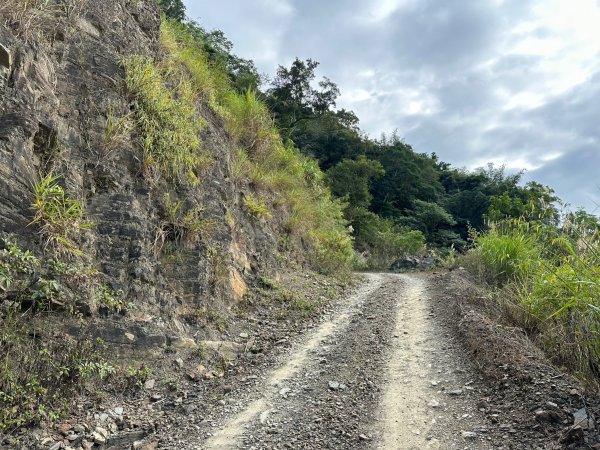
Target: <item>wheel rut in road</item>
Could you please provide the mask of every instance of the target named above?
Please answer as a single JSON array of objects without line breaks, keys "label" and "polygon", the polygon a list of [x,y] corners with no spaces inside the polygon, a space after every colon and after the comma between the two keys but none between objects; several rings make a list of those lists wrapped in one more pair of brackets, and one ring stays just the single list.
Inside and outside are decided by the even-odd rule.
[{"label": "wheel rut in road", "polygon": [[363,282],[354,294],[339,304],[336,313],[322,323],[291,350],[276,367],[262,377],[258,387],[242,401],[243,406],[211,431],[211,435],[196,447],[207,450],[220,449],[378,449],[382,450],[443,449],[500,449],[505,447],[489,434],[485,418],[476,406],[485,386],[464,355],[460,345],[443,325],[439,324],[428,302],[428,275],[366,274]]},{"label": "wheel rut in road", "polygon": [[204,443],[203,448],[208,449],[232,449],[239,448],[240,441],[250,423],[258,417],[259,423],[265,423],[268,415],[274,411],[279,396],[287,397],[285,388],[279,387],[294,378],[307,364],[307,360],[322,343],[335,332],[345,329],[352,315],[361,310],[362,302],[383,283],[383,275],[368,275],[366,280],[355,293],[344,302],[335,316],[321,324],[316,331],[311,334],[305,342],[295,349],[283,364],[269,374],[264,386],[264,394],[253,401]]}]

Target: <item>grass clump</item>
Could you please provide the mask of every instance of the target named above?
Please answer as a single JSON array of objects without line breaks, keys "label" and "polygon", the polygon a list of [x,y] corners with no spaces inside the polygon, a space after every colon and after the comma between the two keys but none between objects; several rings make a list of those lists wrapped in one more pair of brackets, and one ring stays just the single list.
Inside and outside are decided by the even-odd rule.
[{"label": "grass clump", "polygon": [[0,0],[0,17],[6,27],[10,29],[27,42],[31,42],[39,39],[47,35],[51,36],[55,31],[58,17],[72,18],[80,16],[87,3],[87,0],[69,0],[60,2],[49,0]]},{"label": "grass clump", "polygon": [[107,157],[111,155],[129,140],[133,126],[132,113],[121,115],[117,114],[113,105],[109,105],[105,125],[105,130],[102,145],[102,156]]},{"label": "grass clump", "polygon": [[522,227],[510,228],[503,230],[493,227],[487,233],[474,237],[477,247],[475,251],[479,254],[495,279],[502,282],[512,279],[525,277],[536,270],[535,266],[541,255],[541,247],[535,236]]},{"label": "grass clump", "polygon": [[268,207],[263,199],[260,199],[251,194],[247,194],[249,195],[244,196],[244,204],[250,216],[256,219],[264,218],[268,219],[272,217],[272,214]]},{"label": "grass clump", "polygon": [[230,274],[228,258],[225,252],[217,246],[214,246],[207,249],[205,256],[209,264],[209,275],[213,289],[221,288],[225,287],[230,280]]},{"label": "grass clump", "polygon": [[189,77],[178,69],[173,59],[168,58],[158,63],[147,58],[137,56],[125,60],[126,78],[126,85],[133,98],[135,110],[135,121],[140,133],[140,140],[144,153],[144,165],[147,175],[152,179],[162,176],[179,183],[198,185],[200,172],[210,164],[210,157],[201,150],[201,143],[199,135],[205,125],[196,110],[197,91]]},{"label": "grass clump", "polygon": [[82,254],[77,243],[77,238],[85,231],[94,225],[84,219],[84,207],[81,201],[71,199],[58,183],[58,176],[47,175],[39,180],[34,186],[34,202],[32,206],[34,217],[29,225],[36,225],[43,240],[45,249],[51,248],[59,254],[69,256],[81,256]]},{"label": "grass clump", "polygon": [[196,243],[200,241],[202,237],[208,237],[213,232],[215,225],[214,221],[204,216],[204,208],[199,206],[186,208],[185,201],[173,201],[168,193],[163,196],[163,217],[161,222],[158,227],[155,241],[157,249],[162,249],[166,242],[171,242],[178,245],[184,243]]}]

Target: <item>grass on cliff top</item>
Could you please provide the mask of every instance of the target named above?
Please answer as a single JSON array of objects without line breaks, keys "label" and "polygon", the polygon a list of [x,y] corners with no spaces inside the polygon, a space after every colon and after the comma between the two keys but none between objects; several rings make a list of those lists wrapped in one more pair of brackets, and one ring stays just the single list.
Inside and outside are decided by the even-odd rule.
[{"label": "grass on cliff top", "polygon": [[[198,168],[205,164],[207,157],[201,150],[199,134],[204,126],[197,108],[201,102],[209,105],[223,120],[237,150],[232,156],[231,177],[242,183],[249,183],[254,192],[246,197],[257,200],[252,205],[260,205],[262,210],[273,213],[262,215],[279,225],[281,232],[292,235],[310,249],[310,260],[316,269],[325,273],[348,273],[354,257],[351,240],[343,214],[343,204],[333,199],[324,182],[323,175],[316,161],[301,155],[291,144],[284,144],[267,108],[251,90],[241,95],[233,89],[228,75],[222,67],[213,63],[203,50],[202,43],[195,40],[183,25],[172,21],[163,21],[161,36],[163,58],[157,62],[135,57],[126,62],[127,86],[135,96],[137,118],[148,168],[153,167],[172,179],[186,179],[195,184],[199,181]],[[245,204],[249,214],[255,214],[256,210]]]},{"label": "grass on cliff top", "polygon": [[27,42],[32,42],[41,40],[45,36],[51,36],[57,26],[57,18],[60,17],[72,18],[80,16],[88,1],[89,0],[70,0],[57,2],[48,0],[0,0],[0,20],[6,27],[10,29],[18,36]]}]

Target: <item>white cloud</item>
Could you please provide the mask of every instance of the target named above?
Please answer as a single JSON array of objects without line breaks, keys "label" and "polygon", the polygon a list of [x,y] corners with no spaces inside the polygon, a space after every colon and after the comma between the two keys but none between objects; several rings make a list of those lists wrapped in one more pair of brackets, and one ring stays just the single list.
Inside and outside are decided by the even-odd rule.
[{"label": "white cloud", "polygon": [[[589,193],[599,193],[592,184],[596,176],[580,177],[575,184],[568,181],[575,164],[584,165],[588,173],[600,163],[600,151],[594,150],[600,141],[600,131],[595,120],[600,114],[600,8],[597,0],[491,0],[480,2],[469,0],[293,0],[280,1],[272,0],[223,0],[218,3],[207,0],[188,0],[189,9],[210,28],[222,28],[232,40],[238,53],[257,62],[261,70],[273,73],[278,64],[288,64],[296,57],[320,60],[319,74],[327,75],[340,86],[342,93],[338,106],[355,110],[363,128],[373,138],[396,129],[418,151],[435,152],[443,159],[458,166],[474,167],[492,161],[517,170],[527,168],[543,182],[550,183],[573,204],[589,203]],[[593,165],[584,159],[595,158]]]}]

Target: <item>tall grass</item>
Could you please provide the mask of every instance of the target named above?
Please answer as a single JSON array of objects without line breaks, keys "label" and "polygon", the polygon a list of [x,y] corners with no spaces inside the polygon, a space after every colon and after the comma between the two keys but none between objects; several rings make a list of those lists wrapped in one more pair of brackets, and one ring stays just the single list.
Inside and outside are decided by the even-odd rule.
[{"label": "tall grass", "polygon": [[51,35],[55,30],[58,24],[57,17],[73,18],[79,16],[87,4],[88,0],[69,0],[58,2],[50,0],[0,0],[0,20],[6,27],[11,29],[16,35],[27,42],[31,42],[36,41],[46,35]]},{"label": "tall grass", "polygon": [[475,247],[472,251],[486,267],[485,271],[503,285],[500,297],[509,297],[523,310],[522,319],[528,322],[528,328],[537,331],[536,338],[552,359],[589,380],[597,380],[600,375],[600,242],[597,229],[572,220],[572,216],[566,215],[560,227],[520,221],[495,227],[488,232],[475,238]]},{"label": "tall grass", "polygon": [[158,64],[149,59],[141,57],[133,57],[125,60],[126,84],[135,102],[135,118],[140,134],[140,140],[144,153],[144,164],[148,176],[162,176],[180,183],[198,184],[200,180],[200,173],[211,161],[206,152],[202,152],[199,134],[205,126],[196,109],[197,92],[196,87],[190,79],[179,71],[172,60],[168,59]]},{"label": "tall grass", "polygon": [[93,224],[84,219],[84,206],[81,201],[70,198],[58,183],[58,177],[48,175],[40,179],[34,186],[34,201],[32,205],[34,217],[30,224],[37,226],[40,234],[44,241],[45,249],[51,248],[59,254],[66,256],[80,256],[82,253],[77,243],[77,239],[82,232],[91,228]]},{"label": "tall grass", "polygon": [[492,227],[490,231],[478,237],[476,241],[478,246],[477,251],[498,281],[506,281],[512,278],[522,277],[526,276],[535,270],[535,266],[538,262],[541,255],[541,247],[534,236],[525,231],[518,228],[505,231]]}]

